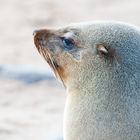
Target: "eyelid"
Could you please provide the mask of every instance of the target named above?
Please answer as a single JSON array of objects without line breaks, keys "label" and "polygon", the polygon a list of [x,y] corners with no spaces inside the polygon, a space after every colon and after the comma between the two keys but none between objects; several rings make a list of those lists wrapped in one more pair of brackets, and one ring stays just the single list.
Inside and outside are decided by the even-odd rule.
[{"label": "eyelid", "polygon": [[71,41],[73,41],[71,42],[75,45],[76,44],[74,40],[74,39],[62,36],[59,38],[62,40],[67,39]]}]

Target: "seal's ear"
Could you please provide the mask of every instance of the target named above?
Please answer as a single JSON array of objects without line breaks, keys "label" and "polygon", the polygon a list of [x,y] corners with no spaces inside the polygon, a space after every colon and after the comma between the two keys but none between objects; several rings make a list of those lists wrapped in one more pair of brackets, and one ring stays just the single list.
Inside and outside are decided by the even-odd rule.
[{"label": "seal's ear", "polygon": [[109,52],[107,47],[103,44],[100,44],[96,45],[96,50],[99,55],[105,55],[105,56],[109,55]]},{"label": "seal's ear", "polygon": [[96,47],[96,53],[100,56],[104,57],[105,58],[109,58],[109,60],[113,60],[114,59],[118,61],[119,59],[118,55],[115,50],[116,49],[113,49],[108,46],[104,44],[97,44]]}]

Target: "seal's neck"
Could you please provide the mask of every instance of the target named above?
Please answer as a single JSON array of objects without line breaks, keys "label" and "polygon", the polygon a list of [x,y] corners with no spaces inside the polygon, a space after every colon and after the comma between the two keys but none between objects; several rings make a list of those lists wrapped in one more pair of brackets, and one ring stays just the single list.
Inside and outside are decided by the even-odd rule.
[{"label": "seal's neck", "polygon": [[[92,139],[95,137],[95,132],[98,138],[99,137],[104,134],[100,131],[106,131],[107,128],[113,126],[108,126],[107,121],[111,124],[119,122],[117,119],[120,119],[121,121],[125,120],[125,115],[130,103],[136,96],[137,91],[133,88],[139,89],[136,85],[136,77],[131,77],[131,78],[127,75],[123,74],[121,75],[120,73],[117,75],[111,73],[102,72],[100,74],[88,77],[82,77],[85,79],[79,79],[79,81],[75,81],[74,80],[72,84],[68,84],[70,85],[67,90],[68,94],[65,111],[64,124],[64,130],[65,140],[74,140],[78,138],[79,136],[79,140]],[[119,134],[116,131],[116,138]],[[113,122],[110,121],[115,121]]]}]

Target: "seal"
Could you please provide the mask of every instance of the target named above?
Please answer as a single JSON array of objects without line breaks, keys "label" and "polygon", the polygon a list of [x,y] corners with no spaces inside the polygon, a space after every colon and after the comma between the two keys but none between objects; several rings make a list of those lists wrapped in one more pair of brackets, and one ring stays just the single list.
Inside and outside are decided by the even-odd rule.
[{"label": "seal", "polygon": [[93,22],[72,24],[67,26],[56,29],[45,29],[34,31],[34,39],[35,45],[39,52],[46,60],[54,72],[57,78],[63,82],[67,91],[67,98],[64,115],[64,140],[136,140],[140,139],[140,32],[139,28],[125,23],[113,21],[99,21]]}]

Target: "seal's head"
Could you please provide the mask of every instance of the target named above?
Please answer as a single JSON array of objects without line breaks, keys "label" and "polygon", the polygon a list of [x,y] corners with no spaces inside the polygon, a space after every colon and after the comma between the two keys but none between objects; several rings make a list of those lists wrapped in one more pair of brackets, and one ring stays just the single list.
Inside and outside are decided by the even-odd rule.
[{"label": "seal's head", "polygon": [[71,73],[73,71],[80,60],[81,58],[81,52],[85,49],[83,45],[82,47],[82,40],[80,36],[79,37],[79,32],[77,29],[63,28],[65,29],[51,30],[46,29],[40,30],[38,30],[34,31],[34,41],[37,48],[39,52],[45,59],[53,70],[57,78],[59,78],[64,84],[64,86],[67,79]]},{"label": "seal's head", "polygon": [[[102,77],[106,75],[112,71],[116,74],[120,72],[124,71],[123,66],[127,66],[127,72],[131,65],[135,63],[135,57],[138,52],[137,49],[140,49],[134,44],[138,43],[133,41],[137,33],[133,28],[119,23],[89,23],[85,24],[77,24],[65,27],[59,29],[53,30],[48,29],[38,30],[34,32],[34,41],[37,48],[39,52],[47,61],[57,77],[62,80],[62,82],[67,86],[70,82],[78,87],[78,83],[85,82],[85,86],[88,81],[92,80],[96,77]],[[134,60],[134,63],[131,62]],[[136,47],[136,49],[133,48]]]}]

